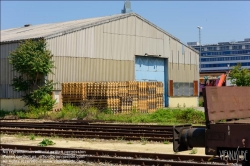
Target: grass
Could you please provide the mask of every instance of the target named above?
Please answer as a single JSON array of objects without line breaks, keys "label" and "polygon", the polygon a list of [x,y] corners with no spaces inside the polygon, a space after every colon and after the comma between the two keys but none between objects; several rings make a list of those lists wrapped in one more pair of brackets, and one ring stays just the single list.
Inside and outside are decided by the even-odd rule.
[{"label": "grass", "polygon": [[36,135],[32,134],[28,137],[30,137],[30,140],[35,140],[35,136]]},{"label": "grass", "polygon": [[142,145],[146,145],[146,144],[148,141],[148,139],[144,137],[141,137],[141,139]]},{"label": "grass", "polygon": [[26,136],[22,133],[18,133],[17,136],[19,138]]},{"label": "grass", "polygon": [[48,139],[43,139],[43,141],[42,141],[37,145],[42,146],[54,145],[55,144],[52,140]]},{"label": "grass", "polygon": [[192,149],[190,152],[190,154],[195,154],[199,151],[196,149]]},{"label": "grass", "polygon": [[122,137],[117,137],[118,142],[119,141],[123,141],[125,139]]},{"label": "grass", "polygon": [[163,142],[163,144],[167,144],[171,143],[167,140]]},{"label": "grass", "polygon": [[[15,111],[11,113],[15,115],[20,118],[30,118],[41,119],[39,118],[54,120],[68,120],[75,119],[96,120],[100,120],[120,122],[127,123],[147,123],[168,124],[172,124],[170,125],[187,123],[196,124],[200,124],[205,122],[205,116],[202,111],[198,111],[192,108],[164,108],[156,110],[154,113],[141,113],[133,109],[130,113],[124,114],[114,114],[109,110],[100,111],[96,108],[80,109],[79,107],[75,107],[69,104],[68,104],[60,111],[56,112],[50,111],[44,117],[44,113],[42,109],[31,109],[27,111],[22,110],[20,111]],[[6,115],[6,113],[2,113],[2,115]]]}]

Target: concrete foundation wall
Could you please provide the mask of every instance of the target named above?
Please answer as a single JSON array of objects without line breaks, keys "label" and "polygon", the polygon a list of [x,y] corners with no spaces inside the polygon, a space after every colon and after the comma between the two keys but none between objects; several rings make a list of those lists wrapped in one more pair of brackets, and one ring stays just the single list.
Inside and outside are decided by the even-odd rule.
[{"label": "concrete foundation wall", "polygon": [[169,97],[169,107],[185,107],[183,106],[188,107],[198,107],[198,97]]},{"label": "concrete foundation wall", "polygon": [[9,111],[24,109],[28,109],[25,107],[24,108],[25,105],[23,101],[20,100],[22,99],[0,99],[0,110]]}]

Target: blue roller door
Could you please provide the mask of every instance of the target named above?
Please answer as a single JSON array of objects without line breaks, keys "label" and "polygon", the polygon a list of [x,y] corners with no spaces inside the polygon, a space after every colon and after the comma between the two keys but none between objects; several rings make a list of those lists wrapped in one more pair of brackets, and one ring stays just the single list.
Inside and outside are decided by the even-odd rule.
[{"label": "blue roller door", "polygon": [[138,81],[158,81],[163,82],[164,86],[164,105],[167,106],[168,106],[168,98],[167,87],[168,89],[167,82],[167,64],[166,59],[153,57],[148,57],[136,56],[135,63],[135,79]]}]

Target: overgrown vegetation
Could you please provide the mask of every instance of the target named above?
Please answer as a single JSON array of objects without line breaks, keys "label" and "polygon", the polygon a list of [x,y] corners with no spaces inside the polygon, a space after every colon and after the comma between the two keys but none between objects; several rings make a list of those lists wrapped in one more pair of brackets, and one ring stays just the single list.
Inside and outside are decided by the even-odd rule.
[{"label": "overgrown vegetation", "polygon": [[6,115],[10,115],[12,113],[9,111],[0,110],[0,117],[5,117]]},{"label": "overgrown vegetation", "polygon": [[22,99],[27,107],[31,107],[31,109],[38,109],[38,108],[43,110],[44,117],[47,111],[52,109],[55,102],[52,98],[51,94],[53,89],[53,81],[46,79],[46,76],[51,73],[53,68],[55,67],[52,60],[53,55],[50,51],[46,49],[47,43],[43,40],[25,40],[24,42],[20,43],[18,47],[14,51],[10,53],[9,59],[9,63],[13,66],[14,71],[16,71],[19,75],[14,78],[12,85],[15,91],[22,92],[23,94]]},{"label": "overgrown vegetation", "polygon": [[234,84],[238,86],[250,86],[250,74],[248,69],[246,68],[242,68],[241,64],[237,64],[237,65],[233,67],[229,74],[230,79],[233,85]]},{"label": "overgrown vegetation", "polygon": [[[49,112],[46,116],[47,119],[56,120],[69,120],[74,119],[95,120],[99,120],[112,121],[130,123],[147,123],[170,124],[176,124],[185,123],[200,124],[205,122],[205,117],[204,112],[196,110],[192,108],[179,108],[173,109],[169,108],[165,109],[160,109],[152,113],[146,114],[140,113],[135,110],[131,111],[131,113],[125,114],[113,114],[110,110],[100,111],[95,108],[83,109],[67,104],[61,111],[55,112]],[[26,112],[24,111],[16,111],[12,113],[21,118],[39,118],[44,117],[43,110],[39,109],[32,109]]]},{"label": "overgrown vegetation", "polygon": [[52,140],[48,139],[43,139],[43,141],[42,141],[37,145],[42,146],[54,145],[55,144]]}]

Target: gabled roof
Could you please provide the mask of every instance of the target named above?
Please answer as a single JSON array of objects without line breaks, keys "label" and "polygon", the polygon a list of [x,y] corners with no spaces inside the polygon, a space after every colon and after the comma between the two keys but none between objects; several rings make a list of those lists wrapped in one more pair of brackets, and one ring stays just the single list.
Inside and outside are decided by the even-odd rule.
[{"label": "gabled roof", "polygon": [[[137,14],[133,13],[128,13],[126,14],[118,14],[109,16],[93,18],[84,19],[71,21],[55,23],[44,24],[28,26],[29,27],[22,27],[3,30],[1,30],[1,42],[16,41],[25,39],[36,38],[47,38],[54,37],[65,34],[73,32],[78,30],[83,29],[94,26],[124,18],[131,16],[135,16],[147,22],[152,25],[158,29],[161,29],[159,28],[143,18]],[[177,40],[179,40],[163,30],[161,30]]]},{"label": "gabled roof", "polygon": [[[142,17],[139,15],[135,13],[127,13],[125,14],[119,14],[108,16],[103,17],[91,18],[84,19],[71,21],[56,23],[42,24],[38,25],[34,25],[26,27],[13,28],[11,29],[1,30],[1,43],[11,42],[16,41],[28,39],[45,38],[50,38],[70,33],[83,29],[106,23],[124,18],[130,17],[131,16],[135,16],[140,19],[146,22],[150,25],[181,43],[179,39],[178,39],[164,30],[155,25]],[[188,46],[186,47],[188,47],[196,52],[198,51]],[[182,43],[184,46],[185,44]]]}]

